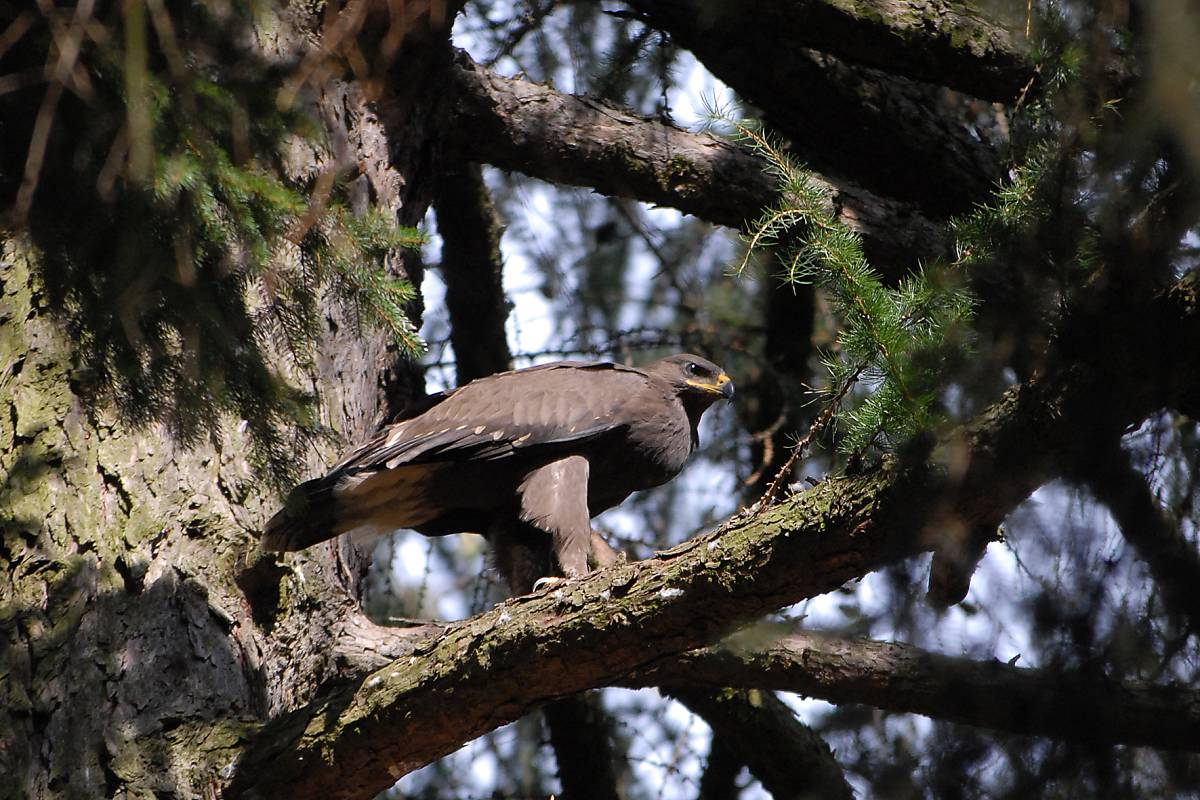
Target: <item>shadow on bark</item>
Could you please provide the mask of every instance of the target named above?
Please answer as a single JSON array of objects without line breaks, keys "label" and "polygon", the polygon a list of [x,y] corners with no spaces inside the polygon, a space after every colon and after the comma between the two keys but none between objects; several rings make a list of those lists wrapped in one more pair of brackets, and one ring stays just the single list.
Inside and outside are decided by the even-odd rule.
[{"label": "shadow on bark", "polygon": [[37,541],[15,541],[5,534],[6,574],[41,572],[47,576],[44,603],[0,611],[0,670],[5,676],[0,693],[0,774],[26,776],[25,789],[36,793],[39,784],[52,795],[109,797],[140,788],[164,795],[190,796],[204,787],[178,785],[179,775],[210,775],[213,781],[235,751],[237,736],[221,736],[225,723],[237,728],[262,717],[266,705],[263,676],[236,650],[225,612],[210,604],[205,588],[168,565],[149,581],[135,568],[108,571],[90,548],[64,559],[53,556]]}]

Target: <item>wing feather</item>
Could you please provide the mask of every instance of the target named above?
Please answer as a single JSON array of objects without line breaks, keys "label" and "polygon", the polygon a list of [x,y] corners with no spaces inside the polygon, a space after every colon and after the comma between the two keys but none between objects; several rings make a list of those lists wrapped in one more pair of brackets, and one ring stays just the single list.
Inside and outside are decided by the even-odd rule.
[{"label": "wing feather", "polygon": [[449,392],[421,414],[385,427],[377,436],[350,453],[330,471],[347,475],[414,464],[449,461],[491,461],[542,448],[561,446],[603,436],[624,427],[619,411],[627,398],[644,387],[648,378],[640,371],[620,366],[558,362],[530,369],[489,376]]}]

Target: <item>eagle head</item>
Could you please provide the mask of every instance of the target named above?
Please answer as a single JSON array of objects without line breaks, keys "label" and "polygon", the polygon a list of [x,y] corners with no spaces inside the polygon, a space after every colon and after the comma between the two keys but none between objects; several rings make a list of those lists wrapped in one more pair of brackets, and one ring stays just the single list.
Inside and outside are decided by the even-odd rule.
[{"label": "eagle head", "polygon": [[661,360],[653,365],[654,370],[670,381],[687,406],[702,410],[718,400],[731,400],[734,395],[734,384],[728,375],[719,366],[700,356],[685,353],[671,356]]}]

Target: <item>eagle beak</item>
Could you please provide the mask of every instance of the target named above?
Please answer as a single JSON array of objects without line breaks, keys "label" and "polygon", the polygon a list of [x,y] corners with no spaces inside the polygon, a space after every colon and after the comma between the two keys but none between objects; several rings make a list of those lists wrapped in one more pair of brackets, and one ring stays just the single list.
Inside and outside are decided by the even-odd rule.
[{"label": "eagle beak", "polygon": [[720,395],[722,399],[731,400],[734,395],[734,387],[731,379],[727,374],[722,372],[717,377],[713,383],[696,381],[691,380],[685,381],[688,385],[708,393],[713,394]]},{"label": "eagle beak", "polygon": [[724,399],[731,401],[735,394],[734,385],[731,379],[727,374],[722,372],[716,379],[716,387]]}]

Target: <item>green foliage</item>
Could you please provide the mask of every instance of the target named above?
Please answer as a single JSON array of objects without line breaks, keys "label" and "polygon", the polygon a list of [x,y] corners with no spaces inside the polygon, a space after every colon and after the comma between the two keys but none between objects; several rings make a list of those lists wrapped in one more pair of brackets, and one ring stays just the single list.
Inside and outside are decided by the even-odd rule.
[{"label": "green foliage", "polygon": [[37,254],[48,303],[62,315],[78,347],[78,389],[91,398],[112,400],[129,422],[162,422],[184,443],[214,435],[223,418],[245,419],[258,465],[280,483],[290,480],[294,438],[321,435],[309,397],[289,384],[277,365],[281,352],[302,369],[311,365],[320,325],[319,303],[326,290],[352,307],[365,321],[384,324],[407,354],[419,353],[421,343],[403,311],[414,290],[384,267],[394,248],[419,245],[419,235],[376,212],[352,214],[336,170],[331,157],[318,126],[299,109],[279,107],[277,95],[290,67],[267,61],[245,43],[255,15],[271,10],[268,4],[166,4],[144,0],[98,4],[94,18],[79,20],[74,9],[33,14],[29,27],[6,58],[17,70],[61,63],[59,35],[80,35],[78,57],[59,83],[31,84],[0,97],[0,195],[8,206],[7,231],[27,235]]},{"label": "green foliage", "polygon": [[[831,398],[845,398],[851,405],[834,416],[842,430],[841,447],[848,452],[870,446],[890,448],[938,422],[941,396],[952,372],[948,367],[964,358],[970,342],[971,296],[954,282],[952,272],[919,270],[893,287],[886,286],[864,256],[859,236],[833,216],[823,189],[758,126],[737,122],[735,137],[763,158],[780,187],[780,201],[762,214],[746,235],[747,251],[736,272],[744,272],[754,254],[766,246],[777,247],[785,269],[780,278],[790,283],[812,283],[822,290],[842,322],[836,343],[822,359],[831,376],[827,390]],[[866,392],[846,392],[854,382],[865,388]]]},{"label": "green foliage", "polygon": [[[1008,182],[997,187],[990,201],[977,207],[974,213],[951,222],[956,244],[956,265],[966,268],[976,268],[992,265],[999,257],[1010,263],[1021,264],[1020,252],[1060,205],[1065,157],[1056,143],[1044,140],[1032,146],[1021,164],[1011,168]],[[1069,259],[1092,246],[1085,241],[1071,240],[1070,248],[1062,254]],[[1034,250],[1041,255],[1048,247],[1052,252],[1063,248],[1061,244],[1052,247],[1052,242],[1040,241]]]}]

